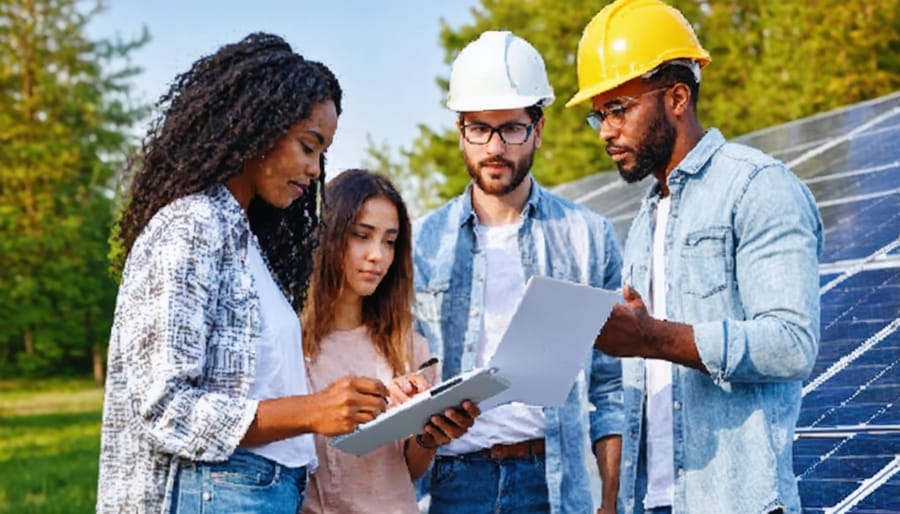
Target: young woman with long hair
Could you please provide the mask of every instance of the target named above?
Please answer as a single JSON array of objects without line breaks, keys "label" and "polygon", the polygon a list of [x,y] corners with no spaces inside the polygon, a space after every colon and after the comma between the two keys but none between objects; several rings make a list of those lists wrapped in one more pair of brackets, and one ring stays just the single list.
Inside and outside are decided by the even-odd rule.
[{"label": "young woman with long hair", "polygon": [[[410,222],[402,197],[385,177],[365,170],[349,170],[340,174],[326,186],[323,219],[310,289],[310,298],[303,313],[304,345],[310,389],[314,392],[326,387],[337,377],[349,374],[374,377],[390,385],[392,401],[403,402],[410,393],[426,389],[439,375],[433,366],[418,374],[417,369],[431,357],[425,339],[414,331],[412,305],[413,295]],[[421,436],[398,441],[361,456],[350,455],[330,446],[328,436],[315,436],[319,468],[310,478],[309,496],[303,510],[306,514],[372,512],[417,513],[413,481],[426,471],[434,457],[436,448],[464,434],[480,411],[470,402],[464,402],[460,409],[448,409],[441,415],[432,417]]]}]

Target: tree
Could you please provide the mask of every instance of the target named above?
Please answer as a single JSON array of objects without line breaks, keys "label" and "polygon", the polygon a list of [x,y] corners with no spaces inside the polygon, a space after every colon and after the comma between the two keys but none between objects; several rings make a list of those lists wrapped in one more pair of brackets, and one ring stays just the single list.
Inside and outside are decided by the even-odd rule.
[{"label": "tree", "polygon": [[130,106],[128,79],[140,70],[127,64],[128,53],[147,42],[147,35],[133,42],[89,41],[85,35],[85,25],[102,7],[98,4],[87,12],[74,0],[1,0],[0,5],[0,375],[24,374],[79,373],[92,368],[100,360],[110,327],[116,286],[108,271],[107,240],[112,213],[110,184],[130,141],[125,131],[145,114],[146,108]]},{"label": "tree", "polygon": [[[900,88],[900,4],[895,0],[828,0],[821,2],[753,0],[670,0],[694,25],[703,46],[712,54],[713,63],[704,70],[698,110],[705,127],[716,126],[729,137],[892,92]],[[564,109],[564,103],[578,90],[574,56],[584,27],[603,5],[547,0],[484,0],[472,12],[472,23],[454,29],[443,23],[440,38],[448,65],[468,42],[485,30],[509,29],[528,40],[542,53],[557,99],[545,112],[546,120],[542,149],[536,155],[533,173],[540,182],[550,186],[614,168],[597,137],[583,122],[587,107]],[[391,164],[421,178],[440,173],[446,180],[432,186],[426,194],[446,199],[461,193],[469,179],[458,150],[458,136],[452,129],[440,133],[422,125],[411,150],[401,151],[402,159]],[[437,78],[438,87],[447,92],[447,78]]]}]

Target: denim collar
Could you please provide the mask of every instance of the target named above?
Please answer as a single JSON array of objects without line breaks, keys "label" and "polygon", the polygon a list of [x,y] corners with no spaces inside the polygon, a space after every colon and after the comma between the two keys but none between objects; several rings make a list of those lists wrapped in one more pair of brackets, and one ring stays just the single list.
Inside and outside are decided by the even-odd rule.
[{"label": "denim collar", "polygon": [[[470,181],[461,197],[462,206],[461,208],[459,222],[460,227],[470,223],[474,225],[476,223],[477,217],[472,204],[472,189],[475,183]],[[527,200],[522,212],[523,216],[531,216],[537,209],[540,201],[544,193],[544,191],[529,172],[527,179],[531,181],[532,186]]]},{"label": "denim collar", "polygon": [[[717,128],[710,128],[701,139],[682,160],[670,173],[667,179],[670,184],[683,180],[679,175],[695,175],[701,171],[715,154],[726,142],[725,138]],[[649,189],[645,197],[650,198],[659,195],[659,184],[655,180],[653,184]]]}]

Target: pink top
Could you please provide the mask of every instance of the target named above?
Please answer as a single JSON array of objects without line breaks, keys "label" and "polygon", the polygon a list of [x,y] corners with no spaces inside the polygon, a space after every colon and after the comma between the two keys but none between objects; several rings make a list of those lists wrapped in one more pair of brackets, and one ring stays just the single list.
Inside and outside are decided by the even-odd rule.
[{"label": "pink top", "polygon": [[[315,435],[315,443],[319,466],[316,472],[310,476],[302,512],[306,514],[377,512],[382,513],[418,514],[414,490],[403,452],[403,439],[387,445],[361,456],[346,453],[330,446],[330,437]],[[342,376],[352,375],[376,378],[388,385],[394,376],[386,359],[375,349],[365,325],[352,330],[334,331],[322,341],[320,353],[314,363],[307,362],[307,368],[310,393],[319,392]],[[413,335],[413,369],[431,356],[425,339],[417,334]],[[435,367],[430,367],[425,376],[433,385],[435,377]]]}]

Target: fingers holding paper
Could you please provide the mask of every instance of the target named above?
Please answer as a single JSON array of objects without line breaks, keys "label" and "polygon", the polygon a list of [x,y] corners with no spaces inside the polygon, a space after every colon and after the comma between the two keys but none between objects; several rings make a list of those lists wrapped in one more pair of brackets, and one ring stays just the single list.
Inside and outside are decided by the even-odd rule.
[{"label": "fingers holding paper", "polygon": [[609,317],[595,341],[594,347],[611,356],[622,357],[647,356],[648,346],[653,345],[649,332],[652,319],[647,308],[638,292],[626,284],[623,289],[625,302],[616,304]]},{"label": "fingers holding paper", "polygon": [[442,414],[431,416],[429,422],[424,426],[424,430],[420,437],[420,443],[432,447],[448,444],[451,440],[459,438],[468,431],[481,411],[473,402],[466,400],[458,407],[445,409]]}]

